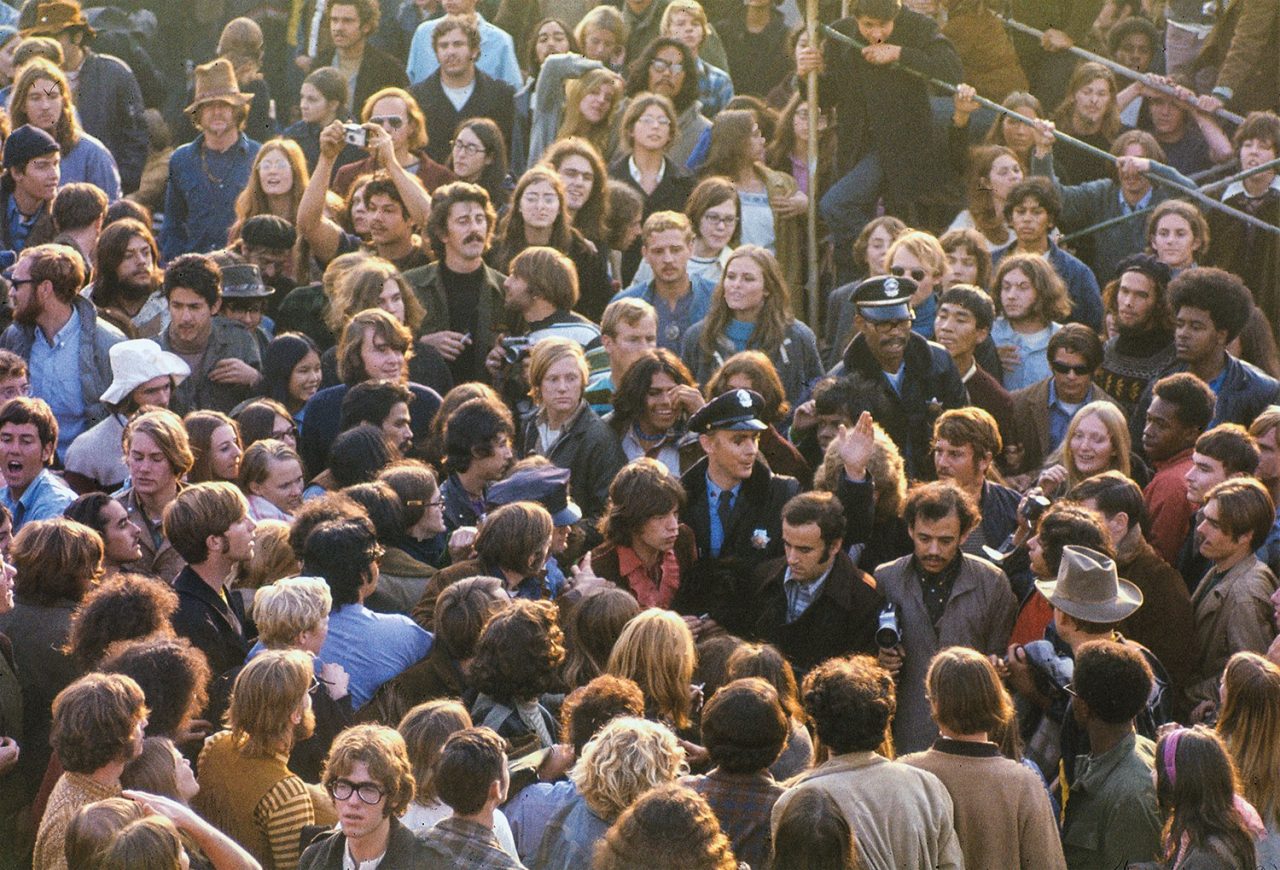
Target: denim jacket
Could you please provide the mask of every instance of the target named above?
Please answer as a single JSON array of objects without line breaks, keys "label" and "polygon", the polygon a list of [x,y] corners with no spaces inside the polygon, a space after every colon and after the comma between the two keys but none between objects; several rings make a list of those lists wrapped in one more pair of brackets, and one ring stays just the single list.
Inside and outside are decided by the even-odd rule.
[{"label": "denim jacket", "polygon": [[212,251],[226,247],[228,231],[235,219],[235,201],[248,182],[252,166],[260,145],[243,134],[230,150],[213,157],[203,154],[204,137],[201,133],[191,142],[176,149],[170,159],[164,211],[165,217],[159,240],[164,260],[171,260],[183,253]]}]

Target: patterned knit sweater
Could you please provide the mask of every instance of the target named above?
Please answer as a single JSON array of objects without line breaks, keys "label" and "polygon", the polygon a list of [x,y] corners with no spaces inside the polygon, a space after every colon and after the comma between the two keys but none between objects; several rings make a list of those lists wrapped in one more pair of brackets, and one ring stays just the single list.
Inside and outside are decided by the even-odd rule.
[{"label": "patterned knit sweater", "polygon": [[1131,336],[1123,334],[1105,343],[1103,362],[1096,379],[1097,385],[1114,398],[1131,414],[1147,385],[1175,362],[1175,352],[1171,335],[1158,329]]}]

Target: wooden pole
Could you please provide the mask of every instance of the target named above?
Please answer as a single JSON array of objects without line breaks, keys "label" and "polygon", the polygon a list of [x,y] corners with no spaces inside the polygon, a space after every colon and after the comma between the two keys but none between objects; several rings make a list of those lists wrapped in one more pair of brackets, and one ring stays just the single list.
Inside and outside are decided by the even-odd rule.
[{"label": "wooden pole", "polygon": [[[1066,51],[1082,59],[1100,64],[1118,75],[1137,81],[1156,91],[1181,99],[1176,90],[1160,82],[1153,81],[1146,75],[1135,71],[1106,57],[1076,46],[1071,46]],[[1006,27],[1039,40],[1043,37],[1044,32],[1008,17],[1000,17]],[[1246,119],[1242,116],[1225,109],[1219,109],[1211,114],[1223,121],[1239,126]]]},{"label": "wooden pole", "polygon": [[[818,74],[816,70],[808,72],[807,79],[808,126],[809,130],[807,152],[808,184],[807,243],[808,267],[806,284],[807,298],[807,313],[810,327],[817,334],[821,334],[821,307],[819,303],[819,268],[817,212],[819,191],[818,186],[819,127],[820,111],[818,96]],[[806,16],[809,45],[815,49],[818,45],[818,0],[807,0]]]}]

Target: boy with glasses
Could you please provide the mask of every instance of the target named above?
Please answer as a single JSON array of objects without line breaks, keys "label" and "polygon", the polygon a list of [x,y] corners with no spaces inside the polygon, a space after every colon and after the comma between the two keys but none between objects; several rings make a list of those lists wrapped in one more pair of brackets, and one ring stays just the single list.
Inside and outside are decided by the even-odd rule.
[{"label": "boy with glasses", "polygon": [[338,812],[340,827],[326,837],[313,843],[303,854],[299,863],[300,870],[342,870],[347,867],[363,867],[370,861],[389,868],[420,866],[430,856],[425,847],[399,820],[414,795],[414,780],[405,742],[395,730],[383,726],[368,724],[353,727],[341,733],[333,743],[326,763],[323,782]]}]

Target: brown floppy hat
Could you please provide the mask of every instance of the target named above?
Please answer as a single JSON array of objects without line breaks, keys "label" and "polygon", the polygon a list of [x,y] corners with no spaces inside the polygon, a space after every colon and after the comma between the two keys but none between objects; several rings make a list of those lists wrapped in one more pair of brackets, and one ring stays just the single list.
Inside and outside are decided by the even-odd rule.
[{"label": "brown floppy hat", "polygon": [[38,36],[54,37],[70,28],[82,28],[88,36],[93,36],[96,32],[89,24],[79,3],[69,0],[51,0],[39,4],[36,10],[34,23],[21,31],[23,37]]},{"label": "brown floppy hat", "polygon": [[252,101],[252,95],[240,91],[234,69],[230,61],[224,58],[218,58],[208,63],[195,68],[195,90],[193,102],[184,111],[189,114],[194,115],[202,105],[212,102],[225,102],[235,106],[246,106]]}]

